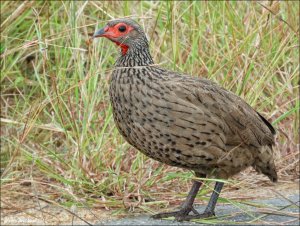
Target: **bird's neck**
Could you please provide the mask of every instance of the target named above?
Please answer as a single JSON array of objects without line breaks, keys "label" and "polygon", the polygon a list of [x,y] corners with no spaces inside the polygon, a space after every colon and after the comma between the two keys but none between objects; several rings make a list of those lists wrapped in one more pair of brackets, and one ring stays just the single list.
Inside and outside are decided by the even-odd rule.
[{"label": "bird's neck", "polygon": [[143,42],[139,41],[137,44],[133,44],[126,49],[126,51],[123,51],[123,47],[122,50],[121,55],[116,62],[115,66],[118,67],[128,67],[143,66],[147,66],[152,65],[154,64],[153,60],[149,51],[149,46],[147,42]]}]

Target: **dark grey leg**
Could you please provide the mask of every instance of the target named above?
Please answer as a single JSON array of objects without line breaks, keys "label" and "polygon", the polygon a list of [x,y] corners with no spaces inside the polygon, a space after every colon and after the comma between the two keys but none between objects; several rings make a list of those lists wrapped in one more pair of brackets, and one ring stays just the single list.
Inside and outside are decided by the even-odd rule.
[{"label": "dark grey leg", "polygon": [[214,189],[214,190],[211,196],[208,204],[204,212],[206,213],[208,212],[213,214],[213,215],[215,214],[214,211],[219,195],[220,194],[224,184],[223,182],[216,182]]},{"label": "dark grey leg", "polygon": [[174,216],[176,220],[180,220],[184,219],[192,210],[195,214],[199,215],[199,213],[193,208],[193,204],[196,196],[202,184],[202,181],[194,181],[194,182],[190,191],[185,201],[182,205],[179,211],[170,212],[162,213],[157,214],[152,216],[152,218],[157,219],[165,218]]},{"label": "dark grey leg", "polygon": [[193,219],[208,218],[214,216],[215,214],[214,210],[218,199],[219,195],[220,194],[224,184],[223,182],[216,182],[214,189],[214,190],[211,196],[208,204],[204,212],[205,213],[194,215],[189,215],[187,216],[183,219],[181,220],[189,220]]}]

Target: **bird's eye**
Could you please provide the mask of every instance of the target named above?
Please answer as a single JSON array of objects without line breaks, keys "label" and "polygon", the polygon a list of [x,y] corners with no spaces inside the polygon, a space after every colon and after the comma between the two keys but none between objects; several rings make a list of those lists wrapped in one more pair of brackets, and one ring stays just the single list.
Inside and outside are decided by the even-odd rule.
[{"label": "bird's eye", "polygon": [[125,32],[126,30],[126,26],[122,26],[124,25],[121,26],[117,29],[121,32]]}]

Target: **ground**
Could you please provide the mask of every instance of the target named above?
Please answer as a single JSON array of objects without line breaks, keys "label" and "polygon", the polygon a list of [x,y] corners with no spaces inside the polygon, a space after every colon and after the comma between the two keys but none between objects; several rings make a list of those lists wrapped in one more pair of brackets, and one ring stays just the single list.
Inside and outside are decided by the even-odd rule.
[{"label": "ground", "polygon": [[[232,190],[224,192],[221,197],[227,198],[232,201],[232,204],[218,204],[216,212],[219,217],[215,221],[220,220],[224,222],[249,222],[254,219],[256,220],[251,223],[268,224],[276,222],[283,224],[299,224],[299,186],[298,182],[282,181],[276,184],[268,183],[263,186],[251,187],[241,190],[234,191]],[[73,208],[70,209],[58,207],[49,203],[39,200],[32,199],[14,200],[8,200],[3,196],[1,212],[1,225],[32,225],[49,224],[54,225],[91,224],[95,225],[99,224],[112,225],[139,225],[143,224],[152,225],[183,225],[187,223],[178,223],[171,220],[153,220],[149,218],[150,213],[136,214],[133,212],[129,212],[125,215],[120,216],[112,215],[112,211],[101,209]],[[203,210],[205,204],[201,202],[201,205],[195,205],[199,211]],[[244,203],[245,201],[249,201],[248,205],[239,204]],[[254,202],[263,204],[254,206]],[[251,217],[250,214],[255,214],[256,217]],[[235,201],[239,201],[237,207]],[[263,214],[266,214],[266,217],[262,218]],[[171,205],[168,209],[174,208]],[[264,204],[269,204],[269,206],[264,206]],[[225,214],[228,218],[223,218]]]}]

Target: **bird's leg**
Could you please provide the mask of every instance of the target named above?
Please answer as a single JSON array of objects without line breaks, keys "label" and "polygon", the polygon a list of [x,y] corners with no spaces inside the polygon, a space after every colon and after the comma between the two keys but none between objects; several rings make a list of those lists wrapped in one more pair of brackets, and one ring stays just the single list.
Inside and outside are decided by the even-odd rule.
[{"label": "bird's leg", "polygon": [[188,215],[182,218],[178,219],[179,220],[183,221],[185,220],[187,221],[193,219],[208,218],[214,216],[215,214],[214,210],[220,193],[223,187],[224,183],[222,182],[216,182],[214,189],[214,190],[211,196],[208,204],[205,210],[202,214],[190,215]]},{"label": "bird's leg", "polygon": [[157,219],[165,218],[174,216],[176,220],[179,220],[183,218],[188,215],[191,211],[198,215],[200,214],[193,208],[193,206],[194,200],[198,192],[201,185],[202,185],[202,181],[194,181],[194,182],[190,191],[185,201],[181,206],[180,210],[178,211],[162,213],[157,214],[152,216],[152,218]]},{"label": "bird's leg", "polygon": [[214,189],[214,190],[211,196],[208,204],[204,212],[205,213],[210,213],[211,215],[215,215],[215,214],[214,210],[218,199],[224,184],[223,182],[216,182]]}]

